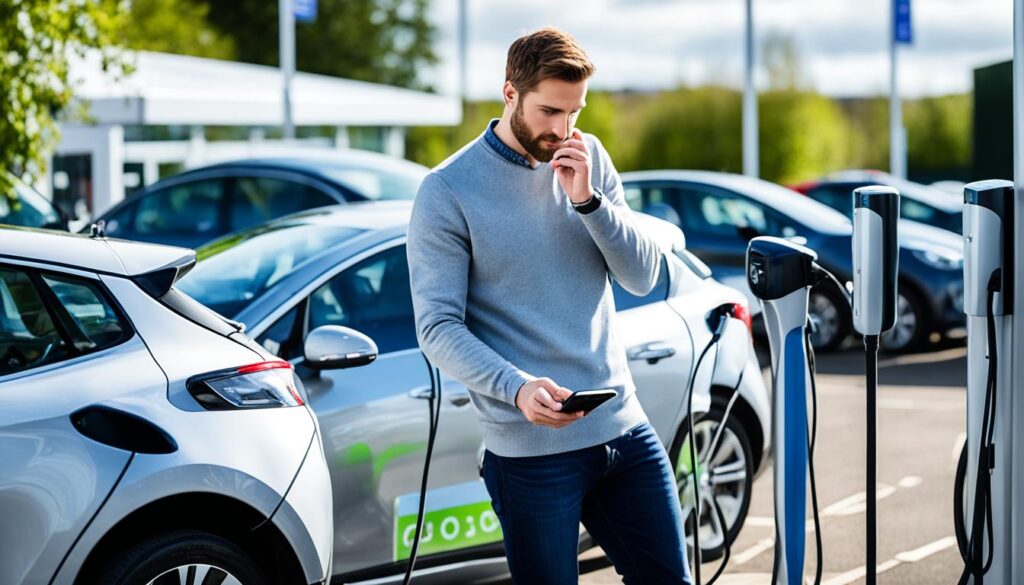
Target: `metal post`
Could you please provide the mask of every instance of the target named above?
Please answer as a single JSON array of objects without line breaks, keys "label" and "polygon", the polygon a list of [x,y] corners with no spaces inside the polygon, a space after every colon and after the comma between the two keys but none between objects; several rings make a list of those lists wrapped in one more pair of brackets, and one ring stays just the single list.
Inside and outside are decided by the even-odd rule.
[{"label": "metal post", "polygon": [[283,109],[283,139],[288,140],[294,139],[295,131],[292,117],[291,94],[291,83],[295,70],[295,23],[292,2],[291,0],[279,0],[279,41],[280,67],[283,78],[283,91],[282,95]]},{"label": "metal post", "polygon": [[757,93],[754,84],[754,73],[755,55],[752,0],[746,0],[745,53],[745,82],[743,100],[742,127],[742,138],[743,174],[754,177],[759,177],[759,146]]},{"label": "metal post", "polygon": [[890,11],[891,24],[889,32],[890,46],[890,173],[900,178],[906,178],[905,157],[905,145],[901,103],[898,86],[898,48],[895,36],[896,16],[895,3]]},{"label": "metal post", "polygon": [[468,0],[459,0],[458,29],[459,74],[459,94],[463,104],[467,103],[469,98],[468,91]]}]

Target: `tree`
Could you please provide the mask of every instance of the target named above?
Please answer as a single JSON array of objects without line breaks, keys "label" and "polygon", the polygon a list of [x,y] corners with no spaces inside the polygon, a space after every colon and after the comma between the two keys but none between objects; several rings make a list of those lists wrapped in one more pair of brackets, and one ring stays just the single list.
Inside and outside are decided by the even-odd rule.
[{"label": "tree", "polygon": [[193,0],[131,0],[129,21],[123,30],[123,42],[126,47],[134,49],[181,54],[218,59],[233,60],[236,52],[233,40],[221,32],[208,22],[209,5]]},{"label": "tree", "polygon": [[[127,69],[117,46],[118,35],[126,13],[126,5],[116,0],[8,0],[0,3],[0,88],[2,94],[3,120],[0,124],[0,170],[8,170],[33,182],[44,172],[46,155],[56,142],[57,130],[54,118],[67,108],[72,98],[72,88],[69,84],[69,60],[75,56],[82,58],[91,50],[98,50],[104,70]],[[9,180],[4,172],[0,172],[0,185],[6,187]]]},{"label": "tree", "polygon": [[838,105],[831,99],[816,93],[788,90],[764,92],[760,97],[760,169],[762,178],[783,184],[789,184],[814,177],[843,167],[848,159],[848,144],[849,124]]},{"label": "tree", "polygon": [[[296,67],[302,71],[406,87],[427,89],[417,75],[419,71],[437,64],[439,60],[433,48],[436,38],[436,29],[427,18],[428,0],[319,0],[317,18],[314,23],[296,23]],[[232,38],[237,49],[237,58],[245,62],[276,66],[279,62],[278,2],[271,0],[239,0],[232,2],[207,1],[210,8],[209,19],[221,31]]]}]

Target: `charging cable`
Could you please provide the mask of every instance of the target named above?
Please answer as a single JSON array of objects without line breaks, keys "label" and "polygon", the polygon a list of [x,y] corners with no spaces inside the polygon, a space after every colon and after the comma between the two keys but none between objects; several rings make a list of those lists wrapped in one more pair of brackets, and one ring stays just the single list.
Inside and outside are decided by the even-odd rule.
[{"label": "charging cable", "polygon": [[[994,435],[997,389],[998,356],[994,309],[994,294],[1001,291],[1001,269],[995,269],[987,284],[987,308],[988,370],[981,432],[979,438],[978,463],[976,472],[974,498],[972,509],[972,531],[966,547],[961,544],[961,553],[966,564],[959,580],[959,585],[965,585],[973,575],[975,585],[982,585],[984,576],[991,567],[994,552],[991,477],[995,462],[994,457],[995,448]],[[954,519],[958,526],[957,534],[966,534],[964,516],[958,513]],[[988,537],[988,555],[984,550],[984,534]]]},{"label": "charging cable", "polygon": [[431,382],[431,392],[428,401],[429,416],[428,420],[429,426],[427,447],[421,484],[416,527],[403,585],[409,585],[412,579],[412,574],[416,563],[425,514],[425,503],[431,459],[441,411],[441,379],[439,370],[432,365],[426,355],[422,354],[427,367]]}]

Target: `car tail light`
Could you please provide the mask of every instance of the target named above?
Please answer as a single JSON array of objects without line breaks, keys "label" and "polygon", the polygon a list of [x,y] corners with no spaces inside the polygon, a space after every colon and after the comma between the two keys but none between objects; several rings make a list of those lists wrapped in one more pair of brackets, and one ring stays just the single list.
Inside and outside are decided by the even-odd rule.
[{"label": "car tail light", "polygon": [[186,384],[188,391],[207,410],[247,409],[300,406],[304,403],[297,390],[294,372],[292,366],[289,362],[277,360],[251,364],[237,368],[217,371],[190,378]]},{"label": "car tail light", "polygon": [[736,303],[732,305],[731,316],[744,322],[748,329],[752,333],[752,315],[748,307],[743,304]]}]

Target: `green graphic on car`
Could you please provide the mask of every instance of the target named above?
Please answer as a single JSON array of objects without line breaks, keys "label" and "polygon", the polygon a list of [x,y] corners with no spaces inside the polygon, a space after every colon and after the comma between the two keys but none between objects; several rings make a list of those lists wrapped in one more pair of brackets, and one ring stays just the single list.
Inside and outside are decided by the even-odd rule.
[{"label": "green graphic on car", "polygon": [[[478,480],[428,491],[426,501],[424,521],[418,554],[420,556],[468,548],[502,541],[503,537],[499,521],[491,506],[490,498],[482,481]],[[409,558],[415,534],[419,497],[418,492],[401,496],[395,500],[394,561],[400,561]]]}]

